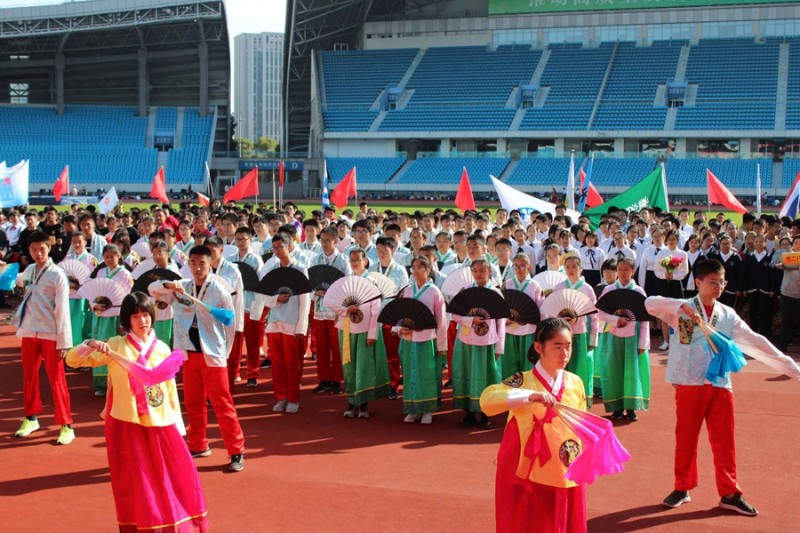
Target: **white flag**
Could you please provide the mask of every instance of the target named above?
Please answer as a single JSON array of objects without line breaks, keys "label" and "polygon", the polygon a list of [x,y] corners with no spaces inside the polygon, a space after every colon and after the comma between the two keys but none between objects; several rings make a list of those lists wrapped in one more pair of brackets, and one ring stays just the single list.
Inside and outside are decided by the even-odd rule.
[{"label": "white flag", "polygon": [[574,154],[574,150],[571,154],[568,179],[566,190],[566,195],[565,204],[568,209],[572,210],[576,210],[575,199],[575,173]]},{"label": "white flag", "polygon": [[100,200],[98,208],[100,212],[104,215],[106,215],[112,211],[119,203],[119,199],[114,186],[105,194],[105,196]]},{"label": "white flag", "polygon": [[6,167],[4,163],[0,175],[0,208],[7,208],[25,205],[28,203],[29,195],[29,160],[23,160],[11,167]]},{"label": "white flag", "polygon": [[[509,211],[517,209],[526,220],[530,217],[531,212],[536,211],[540,213],[549,213],[555,216],[556,205],[536,198],[520,191],[502,182],[495,177],[490,175],[490,178],[499,197],[502,207]],[[565,213],[576,223],[580,215],[577,211],[568,208]]]},{"label": "white flag", "polygon": [[761,198],[762,194],[761,187],[761,179],[760,164],[757,164],[757,168],[756,197],[756,204],[757,216],[760,217],[762,209]]}]

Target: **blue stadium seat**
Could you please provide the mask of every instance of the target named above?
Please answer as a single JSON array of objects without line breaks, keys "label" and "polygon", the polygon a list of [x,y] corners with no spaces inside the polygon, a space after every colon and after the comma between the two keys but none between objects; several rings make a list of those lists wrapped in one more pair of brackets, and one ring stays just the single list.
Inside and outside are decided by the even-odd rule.
[{"label": "blue stadium seat", "polygon": [[455,158],[424,158],[415,160],[395,183],[399,185],[419,185],[424,186],[424,184],[445,185],[450,184],[456,187],[460,180],[463,168],[466,167],[469,175],[471,185],[491,185],[489,174],[499,178],[511,160],[504,158]]},{"label": "blue stadium seat", "polygon": [[329,180],[332,188],[332,184],[340,180],[354,167],[356,168],[357,183],[371,183],[382,184],[388,182],[406,161],[403,157],[386,158],[380,157],[368,158],[370,157],[330,157],[326,158]]}]

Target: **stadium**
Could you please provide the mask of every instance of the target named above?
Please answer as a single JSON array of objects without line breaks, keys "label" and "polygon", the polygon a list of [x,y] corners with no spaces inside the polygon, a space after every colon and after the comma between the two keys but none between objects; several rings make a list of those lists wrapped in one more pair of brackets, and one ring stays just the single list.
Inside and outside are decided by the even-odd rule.
[{"label": "stadium", "polygon": [[663,162],[671,197],[704,202],[706,167],[745,202],[753,203],[757,175],[767,196],[782,199],[800,169],[800,19],[797,2],[749,0],[624,1],[488,0],[448,1],[424,0],[287,2],[283,98],[283,142],[280,152],[246,160],[237,157],[231,102],[231,60],[225,8],[223,1],[96,0],[53,5],[0,9],[0,158],[10,164],[29,158],[31,194],[47,196],[63,167],[69,164],[71,183],[90,192],[115,186],[123,192],[146,194],[158,168],[165,167],[168,189],[174,194],[208,190],[217,195],[255,165],[261,170],[261,192],[269,199],[270,179],[279,158],[289,161],[285,198],[320,198],[325,162],[331,187],[352,167],[357,167],[359,195],[372,198],[451,197],[465,167],[478,197],[492,197],[489,174],[524,192],[542,194],[564,189],[572,153],[578,167],[594,156],[592,181],[605,197],[623,191]]}]

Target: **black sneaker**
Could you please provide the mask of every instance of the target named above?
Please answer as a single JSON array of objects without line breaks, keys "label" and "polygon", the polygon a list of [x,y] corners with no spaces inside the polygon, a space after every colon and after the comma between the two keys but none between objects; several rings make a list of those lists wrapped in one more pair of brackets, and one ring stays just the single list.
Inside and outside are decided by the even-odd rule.
[{"label": "black sneaker", "polygon": [[620,410],[618,411],[614,411],[611,416],[612,419],[617,420],[622,419],[624,416],[624,411]]},{"label": "black sneaker", "polygon": [[246,387],[252,388],[257,387],[257,380],[252,378],[247,380]]},{"label": "black sneaker", "polygon": [[259,366],[261,367],[259,368],[270,368],[272,363],[270,358],[265,358],[261,363]]},{"label": "black sneaker", "polygon": [[392,389],[391,393],[389,394],[388,399],[392,400],[396,400],[400,398],[400,396],[396,390]]},{"label": "black sneaker", "polygon": [[460,424],[461,427],[469,427],[473,426],[477,424],[477,420],[476,419],[475,414],[470,412],[465,415]]},{"label": "black sneaker", "polygon": [[452,380],[448,380],[443,384],[443,388],[447,389],[452,388]]},{"label": "black sneaker", "polygon": [[682,491],[674,490],[666,497],[662,503],[663,506],[671,508],[676,508],[683,504],[692,501],[688,491]]},{"label": "black sneaker", "polygon": [[327,391],[328,389],[328,382],[326,381],[321,381],[316,388],[312,390],[312,393],[317,394],[319,394]]},{"label": "black sneaker", "polygon": [[211,456],[212,452],[209,446],[205,450],[199,451],[190,451],[192,457],[195,458],[207,457]]},{"label": "black sneaker", "polygon": [[243,470],[244,466],[244,459],[243,454],[235,454],[230,457],[232,458],[228,467],[228,471],[235,472],[239,472]]},{"label": "black sneaker", "polygon": [[484,414],[481,414],[481,418],[479,424],[481,428],[486,430],[493,429],[493,425],[489,417]]},{"label": "black sneaker", "polygon": [[342,393],[341,386],[342,385],[338,382],[334,381],[335,382],[328,382],[331,383],[331,384],[329,388],[329,392],[334,395],[338,395]]},{"label": "black sneaker", "polygon": [[626,413],[626,417],[631,421],[637,421],[638,419],[637,414],[636,416],[635,410],[627,410]]},{"label": "black sneaker", "polygon": [[742,494],[738,493],[727,497],[722,497],[719,503],[720,508],[733,511],[746,516],[758,516],[758,511],[754,507],[745,501]]}]

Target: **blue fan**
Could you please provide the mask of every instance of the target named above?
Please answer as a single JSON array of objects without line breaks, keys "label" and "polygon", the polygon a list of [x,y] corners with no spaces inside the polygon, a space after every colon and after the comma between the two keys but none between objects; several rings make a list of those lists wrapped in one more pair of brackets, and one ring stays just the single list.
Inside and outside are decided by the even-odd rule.
[{"label": "blue fan", "polygon": [[715,354],[709,364],[705,377],[712,383],[716,383],[718,379],[726,379],[730,372],[735,373],[739,372],[746,364],[746,360],[743,354],[733,340],[723,333],[708,325],[701,323],[701,328],[706,336],[712,351]]},{"label": "blue fan", "polygon": [[0,275],[0,291],[12,291],[14,287],[17,277],[19,273],[19,263],[10,263],[7,267]]}]

